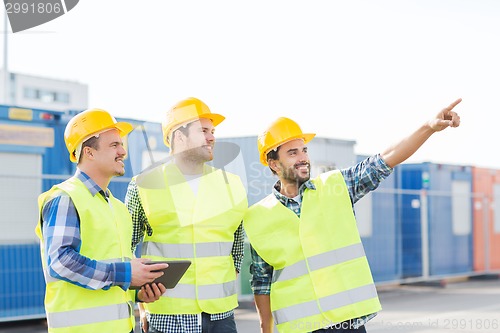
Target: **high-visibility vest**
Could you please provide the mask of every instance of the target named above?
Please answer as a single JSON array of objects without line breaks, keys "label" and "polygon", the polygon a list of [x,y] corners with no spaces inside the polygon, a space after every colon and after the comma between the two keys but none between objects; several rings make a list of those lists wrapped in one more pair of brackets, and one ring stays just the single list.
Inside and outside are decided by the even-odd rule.
[{"label": "high-visibility vest", "polygon": [[285,206],[272,194],[250,207],[244,219],[244,228],[252,246],[261,257],[274,268],[270,296],[272,313],[279,332],[310,332],[341,322],[377,312],[381,308],[368,264],[356,225],[349,194],[342,174],[337,170],[320,175],[312,181],[317,190],[306,189],[303,195],[300,218],[295,213]]},{"label": "high-visibility vest", "polygon": [[[124,290],[118,286],[114,286],[106,290],[90,290],[51,276],[48,271],[47,262],[41,224],[39,221],[35,231],[41,241],[41,250],[46,286],[45,304],[49,333],[56,333],[121,332],[129,333],[135,326],[132,298],[133,292]],[[67,193],[71,198],[79,215],[81,243],[80,254],[93,260],[108,262],[130,261],[132,257],[131,245],[132,229],[132,221],[127,209],[122,202],[110,195],[108,204],[101,195],[92,196],[84,184],[75,176],[62,183],[54,186],[48,191],[39,196],[40,222],[43,205],[54,191],[61,190]]]},{"label": "high-visibility vest", "polygon": [[235,232],[241,223],[248,206],[245,189],[238,176],[205,165],[204,172],[201,177],[197,194],[194,193],[182,174],[175,164],[165,164],[137,177],[136,181],[144,211],[153,230],[152,236],[145,236],[142,248],[142,256],[154,260],[190,260],[192,263],[175,288],[169,290],[157,301],[144,305],[153,314],[178,314],[219,313],[231,310],[238,306],[235,268],[231,253]]}]

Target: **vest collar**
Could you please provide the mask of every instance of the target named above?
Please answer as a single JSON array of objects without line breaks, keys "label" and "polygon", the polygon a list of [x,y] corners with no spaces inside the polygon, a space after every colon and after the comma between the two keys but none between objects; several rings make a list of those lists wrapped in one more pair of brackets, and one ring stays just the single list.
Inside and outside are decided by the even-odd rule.
[{"label": "vest collar", "polygon": [[[290,200],[294,200],[291,198],[289,198],[280,193],[281,185],[281,184],[280,180],[278,180],[273,187],[272,193],[273,191],[273,193],[277,199],[279,201],[286,206],[288,206]],[[314,184],[313,184],[311,180],[308,180],[301,185],[299,189],[299,194],[301,199],[302,199],[305,189],[316,190],[316,188]]]}]

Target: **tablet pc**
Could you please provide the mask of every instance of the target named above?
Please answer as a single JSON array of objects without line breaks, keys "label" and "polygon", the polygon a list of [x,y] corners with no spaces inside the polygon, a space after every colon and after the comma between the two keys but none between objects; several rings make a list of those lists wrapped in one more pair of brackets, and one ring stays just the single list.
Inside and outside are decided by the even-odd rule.
[{"label": "tablet pc", "polygon": [[[191,261],[187,260],[180,260],[176,261],[155,261],[145,262],[145,264],[149,264],[166,263],[170,266],[163,270],[164,274],[160,277],[156,279],[153,283],[160,283],[164,285],[168,289],[174,288],[187,270],[191,264]],[[130,289],[140,289],[140,286],[131,286]]]}]

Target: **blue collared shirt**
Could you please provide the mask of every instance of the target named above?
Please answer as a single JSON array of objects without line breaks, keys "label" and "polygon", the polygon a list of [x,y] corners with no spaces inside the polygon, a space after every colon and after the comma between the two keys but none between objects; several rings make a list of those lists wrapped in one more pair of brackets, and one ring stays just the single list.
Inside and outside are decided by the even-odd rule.
[{"label": "blue collared shirt", "polygon": [[[366,159],[352,167],[340,170],[346,183],[352,204],[352,206],[365,195],[374,190],[379,186],[380,182],[386,178],[392,173],[393,169],[386,164],[379,154]],[[251,246],[252,263],[250,267],[250,273],[252,274],[251,285],[254,294],[263,295],[269,295],[270,293],[273,271],[273,267],[268,264],[257,254],[255,250]],[[317,189],[309,179],[299,187],[298,201],[280,194],[280,181],[277,181],[273,189],[273,193],[280,202],[300,217],[303,193],[306,189],[313,190]],[[358,319],[356,327],[362,325],[375,316],[375,314]]]},{"label": "blue collared shirt", "polygon": [[[63,280],[87,289],[95,290],[102,289],[106,290],[113,286],[120,286],[124,291],[129,288],[131,281],[131,264],[127,262],[107,263],[94,260],[80,254],[81,243],[80,226],[80,219],[73,202],[69,195],[63,191],[55,191],[47,200],[42,210],[42,227],[48,271],[51,277]],[[88,189],[93,196],[99,195],[104,200],[108,201],[109,194],[108,190],[104,191],[88,176],[78,168],[75,175]]]}]

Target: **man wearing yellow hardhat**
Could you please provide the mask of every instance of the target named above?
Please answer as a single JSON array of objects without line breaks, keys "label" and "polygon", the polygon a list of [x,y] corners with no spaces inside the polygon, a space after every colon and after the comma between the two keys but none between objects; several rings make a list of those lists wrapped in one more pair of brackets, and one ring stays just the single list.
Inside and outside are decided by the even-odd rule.
[{"label": "man wearing yellow hardhat", "polygon": [[174,260],[187,259],[193,263],[175,288],[168,290],[158,301],[145,305],[145,312],[140,304],[142,328],[147,332],[189,333],[194,332],[231,333],[236,332],[233,309],[237,307],[236,275],[241,266],[244,242],[242,220],[247,208],[246,191],[239,177],[205,164],[213,159],[215,127],[225,119],[222,115],[212,113],[205,103],[195,98],[188,98],[179,102],[168,111],[162,127],[165,144],[171,148],[170,161],[138,175],[129,185],[125,201],[134,222],[133,248],[143,239],[142,256],[156,260]]},{"label": "man wearing yellow hardhat", "polygon": [[273,332],[273,319],[279,332],[287,333],[316,332],[366,332],[364,324],[374,316],[381,308],[368,264],[356,225],[352,205],[369,192],[376,189],[381,181],[390,175],[394,167],[407,159],[434,133],[449,127],[459,127],[460,119],[453,109],[462,99],[458,99],[408,137],[381,153],[371,157],[350,168],[323,173],[314,179],[310,179],[310,163],[306,145],[316,135],[303,133],[298,124],[287,118],[279,118],[257,139],[261,163],[268,166],[279,179],[274,186],[273,193],[249,208],[244,220],[244,226],[252,247],[251,283],[261,322],[261,332]]},{"label": "man wearing yellow hardhat", "polygon": [[64,137],[71,161],[78,163],[75,175],[39,196],[40,219],[35,231],[41,241],[41,253],[46,283],[45,304],[49,333],[119,332],[126,333],[133,332],[135,325],[133,310],[134,293],[128,290],[129,286],[143,286],[137,294],[137,301],[151,302],[158,299],[165,290],[164,285],[148,284],[164,273],[154,271],[168,267],[166,264],[146,265],[143,259],[133,259],[130,243],[132,236],[131,218],[124,204],[113,196],[107,188],[112,177],[124,175],[124,159],[126,155],[122,140],[133,128],[131,124],[117,121],[106,111],[99,109],[89,109],[74,116],[66,126]]}]

